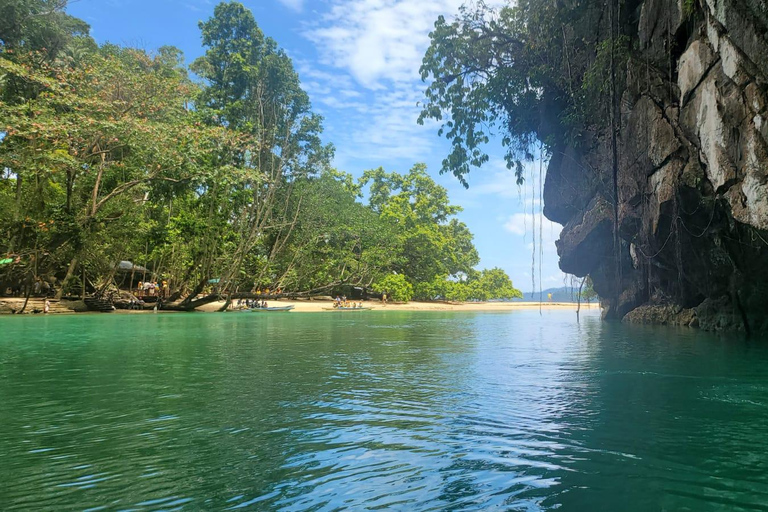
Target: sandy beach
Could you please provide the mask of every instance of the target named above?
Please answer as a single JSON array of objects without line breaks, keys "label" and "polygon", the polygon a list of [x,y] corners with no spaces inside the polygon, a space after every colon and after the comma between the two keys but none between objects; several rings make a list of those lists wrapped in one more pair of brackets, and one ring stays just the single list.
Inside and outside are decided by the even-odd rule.
[{"label": "sandy beach", "polygon": [[[545,302],[469,302],[465,303],[427,302],[390,303],[384,304],[377,300],[363,302],[364,306],[379,311],[509,311],[523,309],[532,309],[541,307],[548,309],[577,309],[577,303]],[[296,312],[311,312],[322,313],[333,307],[333,301],[320,299],[312,300],[303,299],[299,300],[280,299],[267,301],[270,306],[282,306],[293,305]],[[84,312],[84,303],[77,301],[52,301],[50,314],[72,314],[76,311]],[[24,298],[1,298],[0,303],[0,313],[10,314],[14,310],[20,310],[24,302]],[[40,298],[31,298],[27,306],[26,313],[41,313],[45,300]],[[224,306],[224,300],[207,304],[195,310],[203,312],[217,312]],[[151,312],[147,310],[142,311],[116,310],[117,314],[139,314]],[[599,303],[582,303],[580,307],[594,309],[599,308]]]},{"label": "sandy beach", "polygon": [[[383,304],[379,301],[364,301],[363,305],[377,310],[398,311],[508,311],[522,309],[527,309],[543,307],[549,309],[577,309],[577,303],[537,302],[477,302],[459,303],[425,302],[391,303]],[[332,308],[334,302],[330,300],[292,300],[285,299],[268,301],[269,306],[282,306],[293,305],[296,312],[328,312],[326,308]],[[224,305],[224,301],[211,303],[199,308],[198,311],[216,312]],[[599,303],[581,303],[581,308],[599,308]]]}]

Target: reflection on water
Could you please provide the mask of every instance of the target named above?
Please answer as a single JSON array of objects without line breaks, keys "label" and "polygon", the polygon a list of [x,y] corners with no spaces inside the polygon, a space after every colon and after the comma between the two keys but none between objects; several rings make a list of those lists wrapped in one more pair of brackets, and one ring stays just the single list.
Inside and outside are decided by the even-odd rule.
[{"label": "reflection on water", "polygon": [[768,348],[758,340],[721,338],[689,330],[638,328],[602,323],[591,313],[578,324],[572,311],[525,311],[501,314],[377,312],[351,317],[318,314],[260,315],[221,314],[121,316],[117,315],[3,319],[0,340],[0,509],[170,510],[183,509],[333,510],[338,509],[473,510],[762,510],[768,502],[768,443],[763,433],[768,425]]}]

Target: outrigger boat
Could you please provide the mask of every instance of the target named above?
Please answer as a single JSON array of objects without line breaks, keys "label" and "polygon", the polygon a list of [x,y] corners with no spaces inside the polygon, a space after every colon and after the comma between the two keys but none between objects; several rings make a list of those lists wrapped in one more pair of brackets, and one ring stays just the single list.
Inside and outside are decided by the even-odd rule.
[{"label": "outrigger boat", "polygon": [[256,307],[247,309],[247,311],[254,312],[285,312],[293,310],[296,307],[293,305],[286,305],[288,306],[272,307]]}]

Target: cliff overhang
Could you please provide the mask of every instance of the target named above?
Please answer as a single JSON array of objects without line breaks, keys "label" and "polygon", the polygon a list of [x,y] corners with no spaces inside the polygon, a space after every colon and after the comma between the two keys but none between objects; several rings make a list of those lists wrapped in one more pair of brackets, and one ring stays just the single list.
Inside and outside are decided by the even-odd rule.
[{"label": "cliff overhang", "polygon": [[[681,1],[647,0],[641,4],[633,35],[638,51],[628,57],[620,102],[617,185],[619,197],[613,197],[604,184],[612,181],[610,137],[595,132],[591,146],[581,148],[564,142],[555,145],[544,185],[544,215],[565,227],[557,244],[561,270],[579,276],[590,275],[603,304],[605,316],[639,322],[653,321],[718,329],[768,332],[768,12],[764,0],[703,0],[691,14]],[[614,232],[617,226],[619,249],[615,249]],[[618,219],[614,218],[613,204],[617,203]]]}]

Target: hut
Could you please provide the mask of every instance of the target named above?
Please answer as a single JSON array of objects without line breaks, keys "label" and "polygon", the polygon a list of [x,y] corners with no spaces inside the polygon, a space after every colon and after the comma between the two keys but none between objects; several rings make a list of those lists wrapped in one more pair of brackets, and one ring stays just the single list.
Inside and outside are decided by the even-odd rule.
[{"label": "hut", "polygon": [[154,274],[152,271],[143,266],[125,260],[118,263],[117,276],[120,276],[116,279],[119,288],[132,290],[136,289],[138,283],[147,279],[147,278],[152,279]]}]

